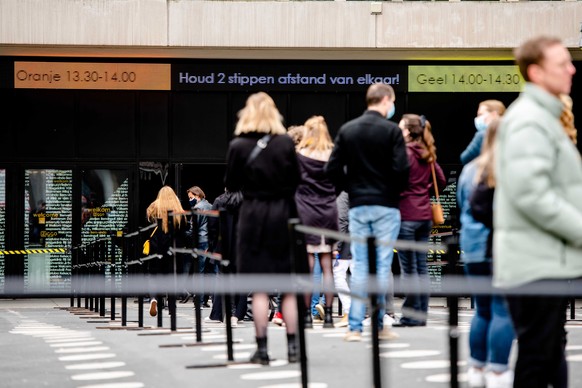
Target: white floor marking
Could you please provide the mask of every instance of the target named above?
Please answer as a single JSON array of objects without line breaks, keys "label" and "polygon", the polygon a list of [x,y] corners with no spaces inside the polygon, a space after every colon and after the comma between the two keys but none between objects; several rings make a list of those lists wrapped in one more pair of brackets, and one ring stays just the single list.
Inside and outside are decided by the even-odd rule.
[{"label": "white floor marking", "polygon": [[101,345],[104,344],[100,341],[87,341],[83,342],[78,342],[64,343],[60,344],[58,343],[48,345],[54,348],[57,347],[59,348],[68,347],[91,346],[97,345]]},{"label": "white floor marking", "polygon": [[[201,348],[202,351],[225,351],[227,350],[227,346],[226,344],[224,345],[218,345],[206,346]],[[256,348],[256,345],[252,344],[233,344],[233,349],[237,350],[252,349]]]},{"label": "white floor marking", "polygon": [[110,348],[106,346],[97,346],[93,347],[89,347],[69,348],[60,348],[55,350],[55,353],[59,354],[74,353],[93,352],[110,350]]},{"label": "white floor marking", "polygon": [[79,355],[65,356],[59,357],[60,362],[61,361],[80,361],[93,360],[111,358],[116,357],[116,355],[112,353],[101,353],[99,354]]},{"label": "white floor marking", "polygon": [[126,365],[125,362],[117,361],[113,361],[109,362],[93,363],[77,364],[69,365],[65,366],[66,369],[71,370],[81,370],[100,369],[104,369],[121,367]]},{"label": "white floor marking", "polygon": [[380,353],[380,357],[389,358],[405,358],[422,357],[433,356],[441,354],[441,352],[436,350],[406,350],[402,351],[394,351],[390,352]]},{"label": "white floor marking", "polygon": [[[428,360],[426,361],[420,361],[404,363],[399,366],[405,369],[431,369],[446,368],[450,366],[450,360]],[[460,366],[464,366],[467,364],[466,361],[459,361],[457,365]]]},{"label": "white floor marking", "polygon": [[582,345],[567,345],[565,349],[567,350],[565,351],[576,350],[582,350]]},{"label": "white floor marking", "polygon": [[346,335],[346,331],[343,331],[341,332],[327,333],[323,335],[323,337],[328,338],[342,338]]},{"label": "white floor marking", "polygon": [[146,386],[142,383],[138,382],[126,382],[122,383],[111,383],[105,384],[89,385],[78,387],[79,388],[142,388]]},{"label": "white floor marking", "polygon": [[[449,383],[450,381],[450,374],[438,374],[434,375],[428,376],[424,379],[428,382],[441,383]],[[457,378],[459,382],[463,383],[468,381],[466,373],[461,373],[460,375],[459,373]]]},{"label": "white floor marking", "polygon": [[288,370],[290,371],[270,371],[260,372],[240,375],[241,380],[262,380],[277,379],[294,378],[300,376],[300,371],[294,371]]},{"label": "white floor marking", "polygon": [[[88,331],[82,332],[62,328],[57,326],[30,321],[29,323],[21,324],[9,332],[15,334],[21,334],[43,338],[48,345],[53,348],[56,354],[78,353],[72,355],[58,357],[60,361],[66,362],[96,360],[116,357],[115,353],[105,353],[77,354],[79,353],[96,352],[102,352],[110,349],[106,346],[95,346],[104,344],[100,341],[96,341]],[[99,370],[96,372],[80,374],[71,376],[72,380],[108,380],[128,377],[136,374],[132,371],[110,371],[106,369],[117,368],[125,365],[125,362],[113,361],[111,362],[100,362],[70,365],[64,367],[69,370]],[[142,382],[120,382],[118,383],[99,384],[83,387],[86,388],[141,388],[145,386]]]},{"label": "white floor marking", "polygon": [[95,338],[91,337],[79,337],[77,338],[70,338],[50,339],[45,339],[45,342],[49,344],[56,343],[63,343],[78,342],[91,340],[95,340]]},{"label": "white floor marking", "polygon": [[578,355],[574,355],[568,356],[566,357],[567,361],[578,362],[582,362],[582,354],[576,354]]},{"label": "white floor marking", "polygon": [[[241,352],[237,353],[233,353],[233,358],[236,360],[241,360],[250,359],[251,355],[251,352]],[[226,360],[228,355],[224,354],[218,354],[212,356],[213,359],[222,360]]]},{"label": "white floor marking", "polygon": [[256,364],[247,363],[245,364],[239,364],[227,365],[227,368],[232,369],[257,369],[262,367],[262,365]]},{"label": "white floor marking", "polygon": [[[379,348],[383,348],[381,349],[387,348],[391,349],[404,348],[410,347],[410,344],[406,343],[380,343],[379,346]],[[366,345],[366,348],[371,349],[372,345]]]},{"label": "white floor marking", "polygon": [[95,380],[113,379],[118,378],[130,377],[135,375],[135,373],[131,371],[114,371],[110,372],[100,372],[83,374],[75,375],[71,376],[71,379],[76,381]]},{"label": "white floor marking", "polygon": [[88,332],[69,332],[71,333],[57,334],[59,335],[44,336],[45,340],[49,340],[68,339],[92,339],[92,334]]}]

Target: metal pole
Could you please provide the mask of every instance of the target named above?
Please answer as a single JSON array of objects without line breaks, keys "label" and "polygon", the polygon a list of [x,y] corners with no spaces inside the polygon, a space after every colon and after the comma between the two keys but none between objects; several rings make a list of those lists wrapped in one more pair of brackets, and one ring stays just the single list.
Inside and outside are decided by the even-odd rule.
[{"label": "metal pole", "polygon": [[[370,293],[371,311],[372,344],[373,381],[375,388],[381,388],[381,375],[379,353],[379,322],[378,295],[375,293]],[[377,266],[376,239],[373,235],[367,238],[367,247],[369,271],[370,277],[375,277],[377,270]]]},{"label": "metal pole", "polygon": [[[303,234],[297,232],[295,228],[300,222],[296,217],[288,221],[288,226],[290,246],[290,253],[291,267],[295,274],[304,272],[307,261]],[[308,388],[308,375],[306,351],[305,326],[305,319],[306,307],[303,293],[299,290],[296,296],[298,315],[298,333],[300,357],[301,381],[302,388]]]}]

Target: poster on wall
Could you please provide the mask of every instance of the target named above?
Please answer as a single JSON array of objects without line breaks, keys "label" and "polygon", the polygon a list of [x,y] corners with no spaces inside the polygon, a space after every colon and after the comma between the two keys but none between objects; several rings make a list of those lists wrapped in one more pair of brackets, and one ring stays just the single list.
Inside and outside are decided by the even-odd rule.
[{"label": "poster on wall", "polygon": [[[99,240],[107,242],[107,257],[102,258],[98,261],[110,261],[111,243],[111,235],[120,235],[127,224],[129,208],[128,201],[129,175],[127,170],[94,169],[83,171],[81,185],[81,244],[86,246]],[[119,269],[121,262],[121,250],[117,246],[115,262]],[[106,271],[107,277],[111,271]]]},{"label": "poster on wall", "polygon": [[[441,166],[447,179],[447,184],[444,190],[438,194],[443,210],[445,221],[443,225],[433,225],[429,242],[432,246],[428,253],[427,258],[429,274],[431,281],[431,288],[436,291],[440,291],[443,274],[447,271],[446,265],[449,258],[446,249],[446,245],[456,232],[458,223],[457,216],[457,202],[456,198],[458,171],[456,167]],[[430,201],[435,201],[434,195]],[[438,248],[445,245],[444,249]]]},{"label": "poster on wall", "polygon": [[72,170],[40,169],[25,170],[25,203],[24,242],[26,253],[24,257],[24,276],[25,288],[30,291],[51,290],[56,289],[61,290],[70,288],[72,231],[72,208],[73,204],[72,195],[73,175]]}]

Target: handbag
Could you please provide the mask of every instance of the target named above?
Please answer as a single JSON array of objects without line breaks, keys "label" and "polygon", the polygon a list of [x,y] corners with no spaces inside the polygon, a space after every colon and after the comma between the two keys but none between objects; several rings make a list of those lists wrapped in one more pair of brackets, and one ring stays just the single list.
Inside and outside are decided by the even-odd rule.
[{"label": "handbag", "polygon": [[434,225],[440,225],[444,223],[444,216],[442,206],[440,201],[437,182],[436,177],[434,162],[431,165],[431,169],[434,187],[436,200],[435,202],[431,203],[432,216],[432,220]]},{"label": "handbag", "polygon": [[150,254],[151,245],[150,240],[154,235],[157,230],[157,224],[149,238],[143,243],[143,247],[142,251],[145,256],[146,254],[146,256]]}]

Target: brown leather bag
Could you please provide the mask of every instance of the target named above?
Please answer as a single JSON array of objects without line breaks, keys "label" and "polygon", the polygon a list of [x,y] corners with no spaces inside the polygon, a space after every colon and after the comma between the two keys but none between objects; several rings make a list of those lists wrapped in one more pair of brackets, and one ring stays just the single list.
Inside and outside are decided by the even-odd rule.
[{"label": "brown leather bag", "polygon": [[435,170],[434,161],[431,165],[431,170],[432,174],[435,193],[436,201],[431,203],[432,217],[433,225],[440,225],[445,222],[444,217],[442,206],[440,201],[437,182]]}]

